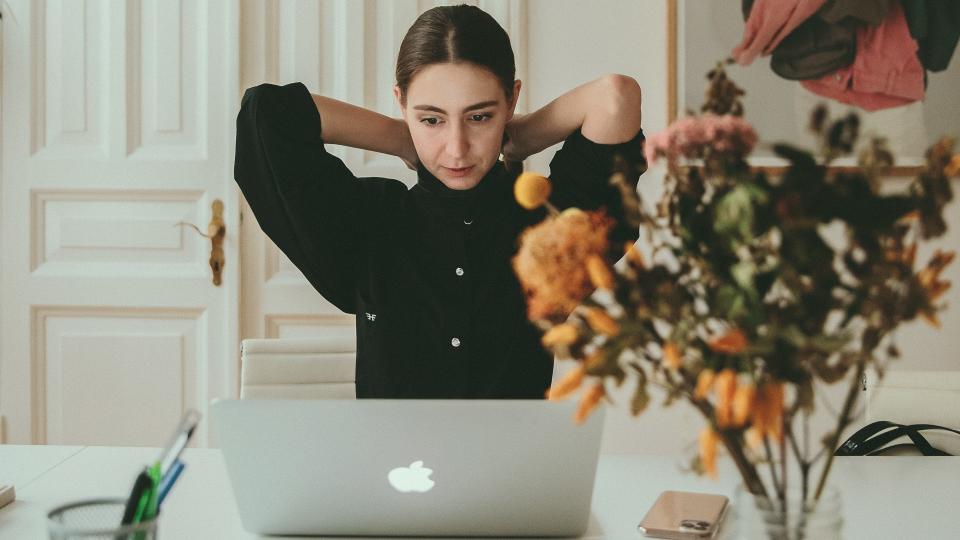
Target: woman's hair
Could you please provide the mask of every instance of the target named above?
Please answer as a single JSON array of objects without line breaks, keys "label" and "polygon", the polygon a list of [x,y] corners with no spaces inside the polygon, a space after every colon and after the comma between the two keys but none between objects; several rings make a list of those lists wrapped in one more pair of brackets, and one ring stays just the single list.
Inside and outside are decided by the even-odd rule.
[{"label": "woman's hair", "polygon": [[407,90],[414,76],[422,69],[431,64],[465,62],[490,70],[500,82],[508,101],[512,99],[515,70],[514,54],[507,33],[492,16],[477,7],[462,4],[455,6],[439,6],[426,11],[420,15],[407,32],[400,46],[396,68],[396,82],[401,94],[401,101],[405,106]]}]

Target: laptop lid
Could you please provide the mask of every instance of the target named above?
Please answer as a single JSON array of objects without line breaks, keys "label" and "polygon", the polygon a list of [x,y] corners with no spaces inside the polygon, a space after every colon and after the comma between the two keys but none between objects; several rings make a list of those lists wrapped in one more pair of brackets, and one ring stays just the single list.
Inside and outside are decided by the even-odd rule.
[{"label": "laptop lid", "polygon": [[211,414],[245,530],[260,534],[474,536],[580,536],[587,528],[604,418],[602,405],[582,426],[572,423],[575,401],[552,402],[537,400],[219,400],[212,405]]}]

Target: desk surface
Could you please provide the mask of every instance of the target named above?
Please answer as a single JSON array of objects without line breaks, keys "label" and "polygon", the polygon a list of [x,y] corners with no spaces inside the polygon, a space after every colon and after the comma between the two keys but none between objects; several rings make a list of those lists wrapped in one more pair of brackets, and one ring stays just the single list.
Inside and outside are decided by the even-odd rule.
[{"label": "desk surface", "polygon": [[[956,537],[954,515],[960,503],[960,457],[875,457],[837,459],[831,480],[843,493],[844,539],[948,538]],[[22,539],[46,538],[45,515],[53,506],[78,499],[125,496],[137,470],[156,457],[158,449],[138,448],[23,446],[0,446],[0,483],[13,481],[17,489],[17,501],[0,511],[0,537]],[[662,490],[669,489],[723,493],[731,497],[739,478],[729,461],[721,462],[720,479],[715,481],[680,472],[676,458],[626,455],[603,455],[599,464],[588,538],[633,539],[644,538],[636,530],[637,523]],[[218,450],[188,448],[183,455],[187,468],[165,504],[159,527],[160,538],[258,538],[242,529],[223,461]]]}]

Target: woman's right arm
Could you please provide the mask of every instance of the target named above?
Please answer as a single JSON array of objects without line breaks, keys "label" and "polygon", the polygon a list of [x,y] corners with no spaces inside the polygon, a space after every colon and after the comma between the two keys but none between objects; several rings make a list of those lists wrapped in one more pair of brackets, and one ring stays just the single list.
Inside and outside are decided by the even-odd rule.
[{"label": "woman's right arm", "polygon": [[322,136],[325,143],[353,147],[399,157],[411,168],[416,168],[417,155],[407,126],[403,120],[392,118],[364,108],[321,95],[310,94],[321,116]]}]

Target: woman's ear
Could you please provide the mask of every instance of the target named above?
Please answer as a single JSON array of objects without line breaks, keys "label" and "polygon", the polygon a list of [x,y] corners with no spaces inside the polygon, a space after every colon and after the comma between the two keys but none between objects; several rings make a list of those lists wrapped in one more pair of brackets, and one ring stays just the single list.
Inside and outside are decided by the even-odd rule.
[{"label": "woman's ear", "polygon": [[509,107],[508,122],[514,115],[516,106],[518,102],[522,84],[521,80],[518,79],[514,81],[512,98]]},{"label": "woman's ear", "polygon": [[402,99],[402,93],[399,87],[395,85],[393,88],[393,92],[397,103],[401,111],[404,121],[406,118],[406,109]]}]

